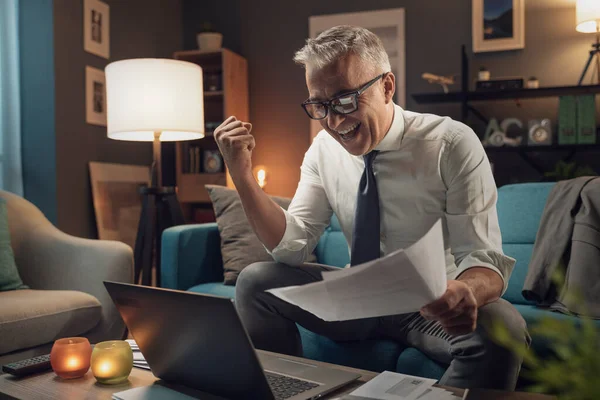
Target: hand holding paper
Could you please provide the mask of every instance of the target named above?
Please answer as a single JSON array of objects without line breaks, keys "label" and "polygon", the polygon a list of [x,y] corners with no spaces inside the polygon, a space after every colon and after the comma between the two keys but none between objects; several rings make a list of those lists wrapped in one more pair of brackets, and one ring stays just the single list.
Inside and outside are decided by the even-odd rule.
[{"label": "hand holding paper", "polygon": [[267,291],[278,297],[307,311],[326,321],[338,321],[392,315],[415,312],[443,295],[447,286],[444,247],[441,220],[438,220],[421,239],[406,249],[398,250],[383,257],[354,267],[323,273],[323,281],[300,286],[271,289]]}]

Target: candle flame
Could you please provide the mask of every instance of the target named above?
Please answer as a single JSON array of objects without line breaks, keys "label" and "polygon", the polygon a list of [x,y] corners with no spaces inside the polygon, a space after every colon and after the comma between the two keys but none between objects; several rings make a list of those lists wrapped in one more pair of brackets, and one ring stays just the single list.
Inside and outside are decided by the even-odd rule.
[{"label": "candle flame", "polygon": [[263,188],[266,184],[266,171],[263,169],[259,169],[257,172],[257,180],[260,187]]},{"label": "candle flame", "polygon": [[70,369],[74,369],[78,368],[80,363],[77,357],[69,357],[67,361],[67,367]]},{"label": "candle flame", "polygon": [[107,373],[111,372],[112,368],[112,364],[110,362],[106,361],[104,361],[100,366],[100,372],[103,373]]}]

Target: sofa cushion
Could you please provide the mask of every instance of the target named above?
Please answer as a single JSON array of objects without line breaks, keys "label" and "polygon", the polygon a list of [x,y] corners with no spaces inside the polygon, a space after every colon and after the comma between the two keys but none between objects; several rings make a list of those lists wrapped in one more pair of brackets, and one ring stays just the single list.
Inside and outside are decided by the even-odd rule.
[{"label": "sofa cushion", "polygon": [[[537,355],[541,357],[545,357],[551,354],[552,343],[544,336],[537,335],[531,332],[531,328],[540,322],[543,318],[551,318],[556,320],[572,322],[575,326],[581,326],[582,318],[561,313],[556,311],[552,311],[545,308],[538,307],[534,305],[514,305],[526,321],[532,340],[532,348]],[[593,321],[600,330],[600,320]]]},{"label": "sofa cushion", "polygon": [[8,222],[8,216],[6,200],[0,198],[0,291],[3,291],[28,288],[23,283],[17,269],[11,244],[9,227]]},{"label": "sofa cushion", "polygon": [[47,290],[35,290],[26,289],[22,290],[10,291],[0,293],[0,348],[0,354],[50,343],[59,338],[80,335],[95,327],[101,319],[102,312],[100,302],[93,296],[79,291]]},{"label": "sofa cushion", "polygon": [[223,297],[227,297],[233,299],[235,296],[235,286],[227,285],[220,283],[205,283],[198,285],[194,286],[188,289],[188,291],[204,294],[209,294]]},{"label": "sofa cushion", "polygon": [[514,304],[536,304],[533,302],[525,299],[522,294],[522,290],[526,276],[528,272],[528,266],[531,259],[533,248],[533,244],[503,244],[503,250],[506,255],[516,259],[516,263],[510,277],[507,289],[503,296],[503,298]]},{"label": "sofa cushion", "polygon": [[317,245],[316,250],[317,262],[323,264],[332,266],[343,267],[350,263],[350,255],[347,242],[341,230],[337,216],[333,214],[329,225],[324,232]]},{"label": "sofa cushion", "polygon": [[541,218],[547,199],[551,190],[555,183],[548,182],[544,183],[512,184],[503,186],[498,189],[498,193],[497,210],[503,243],[534,243]]},{"label": "sofa cushion", "polygon": [[[237,191],[223,186],[213,185],[205,185],[212,203],[221,239],[221,247],[224,275],[224,283],[228,285],[234,285],[240,272],[247,266],[255,262],[274,260],[267,252],[254,233],[247,219]],[[273,201],[286,210],[292,200],[288,198],[270,196]],[[316,259],[313,255],[308,261],[313,263]]]}]

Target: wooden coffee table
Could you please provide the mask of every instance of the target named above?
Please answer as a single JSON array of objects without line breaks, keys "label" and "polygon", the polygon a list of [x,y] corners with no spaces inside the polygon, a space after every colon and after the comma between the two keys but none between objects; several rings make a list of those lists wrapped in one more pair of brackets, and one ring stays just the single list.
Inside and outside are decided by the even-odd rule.
[{"label": "wooden coffee table", "polygon": [[[57,399],[73,400],[90,399],[103,399],[110,400],[113,393],[133,388],[150,385],[158,379],[150,371],[137,368],[133,368],[128,381],[120,385],[109,386],[98,384],[89,370],[83,378],[65,381],[59,378],[51,371],[19,379],[7,374],[0,375],[0,399],[24,399],[28,400]],[[312,360],[306,360],[312,363],[361,374],[360,379],[323,398],[330,399],[349,393],[376,376],[375,372],[357,369],[320,362]],[[456,396],[462,396],[464,390],[454,388],[444,387],[444,389],[452,391]],[[303,359],[295,357],[301,362]]]}]

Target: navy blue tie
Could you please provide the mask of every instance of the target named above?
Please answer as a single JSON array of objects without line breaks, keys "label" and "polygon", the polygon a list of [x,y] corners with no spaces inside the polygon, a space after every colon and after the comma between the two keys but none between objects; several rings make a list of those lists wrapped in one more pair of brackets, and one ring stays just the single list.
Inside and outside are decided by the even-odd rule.
[{"label": "navy blue tie", "polygon": [[363,156],[365,168],[361,178],[358,190],[352,239],[351,256],[351,264],[352,266],[364,263],[380,257],[380,220],[379,199],[377,185],[373,169],[373,162],[379,151],[373,151]]}]

